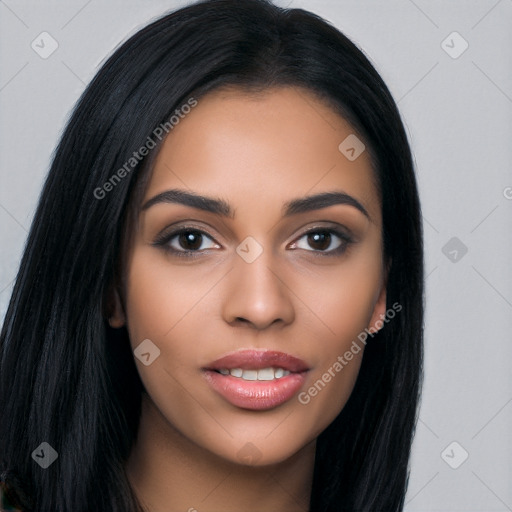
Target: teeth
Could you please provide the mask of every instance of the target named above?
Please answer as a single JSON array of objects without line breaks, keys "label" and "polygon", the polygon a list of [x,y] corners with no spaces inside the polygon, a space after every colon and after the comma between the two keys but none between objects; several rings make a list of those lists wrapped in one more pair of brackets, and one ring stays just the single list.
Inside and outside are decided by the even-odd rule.
[{"label": "teeth", "polygon": [[242,374],[242,379],[252,381],[258,380],[258,371],[256,370],[244,370]]},{"label": "teeth", "polygon": [[266,368],[258,370],[257,375],[257,379],[261,381],[266,381],[273,380],[275,377],[273,368]]},{"label": "teeth", "polygon": [[218,371],[223,375],[229,375],[236,377],[241,378],[248,381],[268,381],[281,378],[290,374],[290,371],[279,368],[274,368],[270,367],[257,370],[242,370],[241,368],[227,369],[219,369]]}]

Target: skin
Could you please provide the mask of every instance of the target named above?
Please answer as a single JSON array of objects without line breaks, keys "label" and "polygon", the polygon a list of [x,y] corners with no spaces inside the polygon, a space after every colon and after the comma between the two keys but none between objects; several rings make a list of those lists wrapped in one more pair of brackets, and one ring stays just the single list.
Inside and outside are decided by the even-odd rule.
[{"label": "skin", "polygon": [[[348,350],[359,333],[375,324],[386,311],[386,274],[382,254],[381,205],[368,152],[364,151],[355,161],[349,161],[337,147],[354,129],[322,102],[304,89],[281,86],[256,95],[230,89],[211,92],[175,127],[162,145],[142,203],[169,189],[177,188],[228,201],[235,214],[231,219],[176,203],[158,203],[142,211],[128,251],[124,297],[114,297],[115,309],[110,321],[114,327],[127,326],[133,350],[147,338],[160,349],[160,355],[148,367],[134,359],[148,395],[143,396],[139,436],[126,467],[128,477],[142,503],[152,512],[175,510],[206,512],[308,511],[317,436],[336,418],[350,396],[360,368],[363,349],[304,406],[296,397],[271,410],[253,411],[233,406],[207,385],[201,369],[228,352],[244,348],[279,350],[304,360],[310,368],[302,391],[307,390]],[[289,200],[327,191],[343,191],[364,205],[369,218],[351,205],[339,204],[283,218],[282,207]],[[199,249],[194,258],[175,256],[164,247],[153,245],[160,232],[186,225],[205,232],[201,241],[183,246],[177,235],[166,244],[180,251]],[[344,230],[353,240],[340,255],[321,255],[339,246],[341,241],[331,230],[331,242],[317,243],[304,233],[311,228]],[[235,250],[250,235],[264,248],[262,254],[249,264]]]}]

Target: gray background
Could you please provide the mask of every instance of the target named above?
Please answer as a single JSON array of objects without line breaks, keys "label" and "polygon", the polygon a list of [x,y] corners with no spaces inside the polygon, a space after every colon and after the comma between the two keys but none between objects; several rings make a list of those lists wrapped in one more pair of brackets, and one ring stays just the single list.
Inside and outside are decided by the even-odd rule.
[{"label": "gray background", "polygon": [[[277,5],[304,8],[322,15],[349,36],[368,55],[389,86],[402,113],[414,153],[423,208],[426,249],[427,296],[425,386],[412,460],[406,511],[512,511],[512,340],[511,231],[512,223],[512,63],[512,0],[434,1],[427,0],[357,1],[277,0]],[[89,0],[47,1],[0,0],[0,320],[3,318],[29,226],[50,160],[71,108],[100,65],[118,44],[152,19],[187,2],[153,0],[149,2]],[[30,45],[45,30],[59,43],[56,51],[44,60]],[[470,47],[459,56],[466,40]],[[463,39],[448,35],[457,30]]]}]

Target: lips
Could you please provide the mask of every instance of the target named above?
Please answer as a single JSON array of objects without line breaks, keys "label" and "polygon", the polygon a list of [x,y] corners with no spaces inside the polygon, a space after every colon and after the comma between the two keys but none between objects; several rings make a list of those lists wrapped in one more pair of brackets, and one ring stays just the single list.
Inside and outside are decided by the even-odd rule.
[{"label": "lips", "polygon": [[308,365],[300,359],[285,353],[276,351],[244,350],[226,355],[214,361],[202,370],[209,385],[230,404],[243,409],[256,410],[266,410],[274,408],[290,400],[300,389],[304,385],[305,376],[309,369]]},{"label": "lips", "polygon": [[299,373],[309,369],[305,362],[300,359],[285,353],[277,351],[244,350],[229,354],[216,360],[208,365],[205,369],[212,370],[230,369],[240,368],[243,370],[257,370],[270,367],[282,368],[290,372]]}]

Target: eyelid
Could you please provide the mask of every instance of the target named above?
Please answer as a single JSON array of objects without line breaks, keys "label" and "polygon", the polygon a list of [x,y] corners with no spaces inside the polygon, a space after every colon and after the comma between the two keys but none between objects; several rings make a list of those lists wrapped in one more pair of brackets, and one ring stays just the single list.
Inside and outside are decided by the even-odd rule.
[{"label": "eyelid", "polygon": [[[176,226],[174,223],[171,227],[169,226],[160,232],[156,237],[152,245],[159,246],[163,246],[169,243],[170,240],[174,238],[178,235],[184,232],[189,231],[193,231],[198,233],[209,238],[216,244],[220,246],[215,237],[203,228],[196,225],[190,224],[185,224]],[[202,252],[200,251],[195,251],[175,250],[172,252],[179,252],[183,253],[190,252]]]},{"label": "eyelid", "polygon": [[324,256],[334,256],[343,254],[348,247],[348,246],[355,242],[355,237],[347,231],[338,226],[337,227],[329,226],[316,226],[309,228],[290,243],[295,244],[301,239],[312,233],[316,233],[325,232],[333,234],[341,240],[340,244],[337,248],[325,251],[310,249],[300,249],[315,255]]},{"label": "eyelid", "polygon": [[[209,238],[214,243],[222,248],[222,245],[207,231],[202,227],[188,223],[180,225],[175,223],[160,232],[151,245],[164,247],[169,252],[178,256],[193,257],[209,251],[211,249],[194,250],[176,249],[169,246],[169,242],[177,236],[184,232],[193,231]],[[326,232],[336,235],[341,241],[340,247],[327,251],[311,249],[298,249],[321,256],[334,256],[343,253],[350,245],[356,241],[355,238],[348,229],[340,225],[333,226],[331,221],[323,221],[326,222],[331,222],[331,225],[316,225],[309,228],[294,238],[295,239],[286,246],[288,247],[292,244],[296,244],[300,239],[312,233],[322,232]]]},{"label": "eyelid", "polygon": [[[300,237],[308,234],[312,232],[325,231],[333,232],[340,235],[348,238],[351,234],[350,230],[338,224],[334,225],[331,223],[327,225],[315,225],[311,227],[308,227],[305,231],[301,231]],[[327,222],[329,221],[324,221]]]}]

